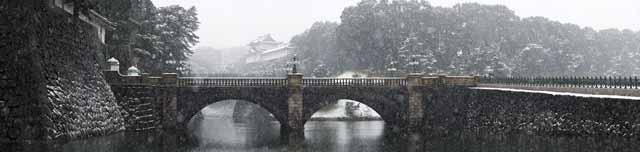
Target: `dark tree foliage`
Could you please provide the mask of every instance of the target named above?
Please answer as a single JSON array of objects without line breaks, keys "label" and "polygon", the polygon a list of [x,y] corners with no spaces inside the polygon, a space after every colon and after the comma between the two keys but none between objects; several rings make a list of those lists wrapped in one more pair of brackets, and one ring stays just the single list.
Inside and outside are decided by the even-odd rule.
[{"label": "dark tree foliage", "polygon": [[[464,75],[525,76],[586,76],[591,75],[624,76],[640,75],[640,32],[627,30],[609,29],[597,31],[588,27],[554,21],[541,17],[519,18],[512,10],[500,5],[483,5],[475,3],[459,4],[449,8],[431,6],[427,1],[413,1],[363,0],[356,5],[345,9],[341,17],[341,24],[334,30],[320,30],[319,25],[315,25],[308,31],[292,39],[301,55],[308,55],[301,58],[317,60],[301,63],[313,66],[325,59],[338,59],[334,61],[324,60],[323,64],[333,73],[348,70],[365,70],[373,74],[387,73],[392,68],[403,74],[411,70],[409,62],[414,59],[419,61],[418,69],[423,72],[434,73]],[[312,34],[329,37],[310,36],[311,31],[322,32]],[[321,58],[317,58],[318,54],[326,54]],[[327,49],[317,47],[327,45]]]},{"label": "dark tree foliage", "polygon": [[199,24],[195,7],[193,7],[186,9],[176,5],[158,8],[157,20],[154,23],[156,29],[157,37],[151,37],[149,39],[158,38],[155,44],[155,52],[151,53],[150,59],[154,63],[165,63],[158,67],[152,68],[164,71],[175,71],[182,74],[189,72],[188,66],[186,62],[193,53],[192,47],[198,42],[198,37],[194,32],[199,28]]},{"label": "dark tree foliage", "polygon": [[112,31],[108,39],[108,43],[111,47],[108,56],[115,57],[120,60],[123,68],[127,68],[130,66],[136,66],[144,72],[148,73],[157,74],[171,72],[182,74],[189,73],[189,69],[186,62],[193,52],[192,48],[198,41],[198,36],[194,33],[199,27],[199,22],[197,16],[197,11],[194,7],[186,9],[176,5],[156,8],[150,0],[139,0],[135,1],[125,0],[98,1],[98,10],[109,19],[116,24],[116,30]]},{"label": "dark tree foliage", "polygon": [[297,55],[301,57],[300,60],[303,65],[303,73],[310,73],[314,76],[325,76],[329,75],[329,70],[336,69],[337,64],[332,64],[339,62],[336,56],[338,56],[336,49],[336,35],[335,35],[338,24],[331,22],[317,22],[308,30],[301,34],[296,36],[291,39],[291,44],[295,47]]}]

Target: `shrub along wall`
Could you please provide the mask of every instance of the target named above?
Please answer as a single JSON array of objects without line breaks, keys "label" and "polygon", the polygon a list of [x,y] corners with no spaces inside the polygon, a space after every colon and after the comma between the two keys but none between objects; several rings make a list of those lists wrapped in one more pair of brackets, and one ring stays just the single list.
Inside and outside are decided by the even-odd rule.
[{"label": "shrub along wall", "polygon": [[99,51],[102,47],[96,36],[97,32],[89,25],[65,13],[55,13],[49,10],[43,1],[36,1],[26,0],[24,4],[10,7],[0,6],[0,141],[48,141],[54,139],[70,139],[109,134],[123,130],[123,118],[113,95],[103,77],[97,61]]}]

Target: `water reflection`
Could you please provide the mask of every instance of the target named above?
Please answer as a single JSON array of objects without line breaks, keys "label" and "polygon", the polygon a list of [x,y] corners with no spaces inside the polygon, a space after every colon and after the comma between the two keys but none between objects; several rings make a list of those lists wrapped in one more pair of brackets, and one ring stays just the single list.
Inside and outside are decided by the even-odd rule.
[{"label": "water reflection", "polygon": [[357,121],[353,122],[335,121],[310,121],[305,126],[305,143],[307,146],[308,150],[327,151],[380,151],[384,129],[384,121]]},{"label": "water reflection", "polygon": [[445,133],[437,132],[422,134],[404,134],[396,133],[386,130],[382,121],[357,121],[353,122],[337,121],[309,121],[305,126],[304,139],[288,141],[281,138],[279,125],[275,122],[251,123],[234,123],[231,119],[215,118],[200,119],[195,125],[193,132],[198,139],[198,145],[175,145],[175,136],[170,134],[153,132],[149,133],[123,133],[110,136],[73,141],[62,145],[11,145],[3,144],[0,151],[30,151],[97,152],[166,152],[183,151],[187,152],[216,151],[347,151],[400,151],[419,152],[423,151],[444,152],[473,151],[496,151],[501,152],[524,151],[574,151],[599,152],[639,151],[640,149],[637,139],[633,139],[617,137],[578,137],[556,136],[541,136],[529,134],[495,134],[484,130]]},{"label": "water reflection", "polygon": [[197,151],[210,150],[210,151],[221,150],[228,151],[232,150],[253,149],[268,149],[277,148],[280,144],[280,140],[279,136],[280,132],[280,124],[275,121],[254,121],[246,123],[236,123],[230,118],[208,117],[195,122],[192,131],[198,142],[198,147],[193,150]]}]

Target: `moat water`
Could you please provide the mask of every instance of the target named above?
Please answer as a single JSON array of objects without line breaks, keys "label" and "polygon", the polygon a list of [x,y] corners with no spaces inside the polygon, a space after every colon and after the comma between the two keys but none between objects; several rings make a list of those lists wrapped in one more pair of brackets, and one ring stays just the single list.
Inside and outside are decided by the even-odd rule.
[{"label": "moat water", "polygon": [[428,133],[420,135],[400,135],[384,128],[384,121],[311,121],[306,124],[304,139],[293,141],[288,141],[280,137],[280,128],[278,122],[237,123],[227,118],[205,118],[193,121],[192,133],[198,140],[197,145],[176,144],[174,136],[160,133],[122,133],[109,136],[78,140],[55,146],[23,146],[2,148],[0,151],[51,151],[74,152],[165,152],[184,151],[188,152],[247,151],[265,152],[278,151],[342,151],[346,152],[363,151],[369,152],[384,151],[430,151],[441,152],[484,151],[492,152],[497,151],[511,152],[516,151],[582,151],[605,152],[636,151],[640,150],[640,141],[619,137],[575,137],[522,134],[503,134],[497,135],[481,131],[477,132],[464,132],[433,135]]}]

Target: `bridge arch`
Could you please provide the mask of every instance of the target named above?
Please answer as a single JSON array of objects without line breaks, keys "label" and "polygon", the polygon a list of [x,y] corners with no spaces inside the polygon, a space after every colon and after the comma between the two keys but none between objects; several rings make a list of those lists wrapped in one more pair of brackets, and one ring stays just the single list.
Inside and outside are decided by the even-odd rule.
[{"label": "bridge arch", "polygon": [[375,87],[368,88],[364,87],[353,88],[349,87],[342,88],[304,88],[304,122],[306,123],[311,117],[315,113],[325,106],[341,99],[346,99],[356,101],[369,107],[379,114],[382,119],[384,120],[386,125],[398,125],[404,116],[404,112],[408,105],[407,102],[408,98],[406,89],[398,88],[394,89]]},{"label": "bridge arch", "polygon": [[[221,110],[223,111],[217,111],[222,113],[215,113],[215,115],[226,115],[236,117],[233,115],[235,115],[240,105],[240,108],[247,108],[246,104],[248,104],[249,105],[251,109],[246,109],[249,110],[253,110],[248,112],[256,112],[254,111],[256,110],[262,112],[261,114],[266,114],[261,116],[276,118],[275,117],[272,112],[271,112],[262,106],[255,103],[257,102],[253,101],[249,101],[237,99],[225,99],[227,100],[216,101],[206,106],[199,111],[204,116],[205,116],[207,111],[205,111],[205,109],[210,108],[210,110]],[[199,115],[197,112],[196,114],[192,116],[190,122],[188,122],[189,124],[194,122],[194,119]],[[248,111],[240,111],[242,112],[246,112]],[[245,105],[246,106],[241,106],[241,105]],[[255,109],[252,108],[257,108]]]},{"label": "bridge arch", "polygon": [[232,87],[210,88],[184,87],[178,89],[176,112],[177,111],[177,126],[185,130],[190,119],[207,106],[219,102],[229,100],[239,100],[249,102],[257,105],[271,113],[281,125],[287,125],[287,103],[286,101],[288,97],[286,88],[271,87],[269,88],[248,88]]}]

